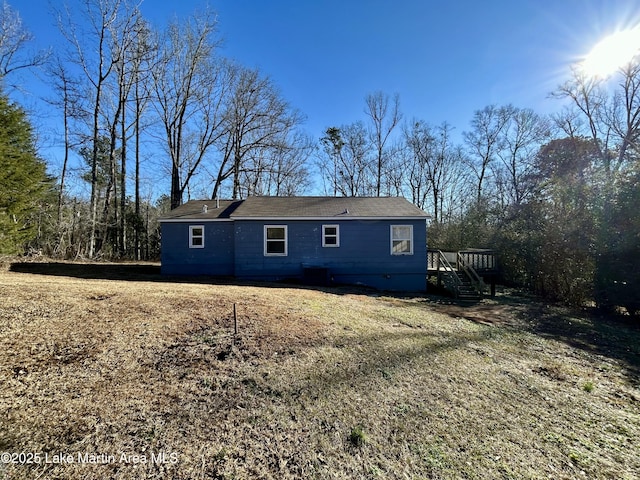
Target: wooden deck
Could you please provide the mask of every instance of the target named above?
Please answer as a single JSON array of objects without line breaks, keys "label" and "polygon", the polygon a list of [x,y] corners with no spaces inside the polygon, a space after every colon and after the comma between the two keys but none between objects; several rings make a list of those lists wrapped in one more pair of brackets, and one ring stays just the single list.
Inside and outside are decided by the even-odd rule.
[{"label": "wooden deck", "polygon": [[489,250],[467,250],[455,252],[428,249],[427,256],[427,277],[433,276],[437,277],[437,283],[452,291],[456,298],[466,298],[471,301],[479,300],[484,293],[487,286],[486,282],[490,283],[490,295],[495,296],[495,283],[498,272],[498,261],[496,252]]}]

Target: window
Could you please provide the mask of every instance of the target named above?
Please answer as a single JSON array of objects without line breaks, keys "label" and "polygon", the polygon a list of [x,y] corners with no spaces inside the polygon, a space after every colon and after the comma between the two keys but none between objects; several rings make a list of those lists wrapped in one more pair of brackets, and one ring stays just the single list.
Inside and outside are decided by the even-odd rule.
[{"label": "window", "polygon": [[287,226],[273,225],[265,225],[264,230],[264,256],[286,256],[288,252],[287,231]]},{"label": "window", "polygon": [[189,227],[189,248],[204,248],[204,226],[200,225],[193,225]]},{"label": "window", "polygon": [[339,247],[340,243],[339,238],[339,225],[322,225],[322,247]]},{"label": "window", "polygon": [[413,225],[391,225],[391,255],[413,255]]}]

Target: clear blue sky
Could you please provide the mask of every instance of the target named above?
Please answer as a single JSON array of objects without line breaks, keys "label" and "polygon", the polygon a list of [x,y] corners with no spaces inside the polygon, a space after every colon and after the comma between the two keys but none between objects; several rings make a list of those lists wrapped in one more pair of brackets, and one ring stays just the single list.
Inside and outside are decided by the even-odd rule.
[{"label": "clear blue sky", "polygon": [[[513,104],[546,113],[559,107],[557,101],[547,99],[547,94],[566,78],[571,63],[584,54],[604,35],[624,24],[639,20],[640,2],[608,0],[392,0],[273,0],[269,1],[221,0],[210,4],[217,11],[227,54],[250,66],[258,66],[280,86],[285,97],[307,115],[309,132],[319,137],[325,127],[363,119],[364,95],[375,90],[399,94],[406,118],[416,117],[435,123],[447,121],[460,131],[466,129],[473,112],[489,104]],[[147,12],[154,11],[153,20],[162,21],[176,9],[172,6],[156,7],[160,3],[168,5],[180,4],[183,13],[203,4],[197,1],[161,2],[154,0],[143,5]]]},{"label": "clear blue sky", "polygon": [[[587,51],[600,38],[620,26],[628,26],[640,19],[640,2],[625,0],[439,0],[219,0],[208,3],[219,14],[219,26],[224,42],[224,53],[250,67],[258,67],[275,81],[288,101],[306,114],[309,133],[319,137],[324,128],[363,119],[364,95],[377,90],[399,94],[406,118],[417,117],[433,123],[447,121],[459,130],[465,130],[474,111],[492,103],[530,107],[542,113],[555,110],[558,102],[548,100],[546,95],[565,78],[570,64]],[[38,45],[55,47],[59,39],[47,0],[12,0],[10,5],[19,11],[25,25],[35,34]],[[145,16],[158,26],[174,15],[185,16],[207,4],[199,0],[147,0],[141,5]]]},{"label": "clear blue sky", "polygon": [[[365,94],[379,90],[390,94],[399,93],[405,119],[420,118],[435,125],[447,120],[459,133],[468,129],[473,112],[490,104],[508,104],[532,108],[541,114],[560,110],[560,102],[548,98],[548,94],[567,77],[570,65],[584,55],[601,38],[618,28],[632,26],[640,20],[640,2],[625,0],[316,0],[217,0],[208,3],[218,13],[219,29],[224,42],[223,53],[250,67],[258,67],[278,85],[284,98],[307,115],[306,131],[318,139],[327,127],[367,119],[363,113]],[[47,0],[12,0],[9,5],[20,12],[25,26],[35,34],[38,46],[56,46],[60,40]],[[147,0],[141,5],[144,16],[159,28],[173,15],[186,16],[207,4],[199,0]]]}]

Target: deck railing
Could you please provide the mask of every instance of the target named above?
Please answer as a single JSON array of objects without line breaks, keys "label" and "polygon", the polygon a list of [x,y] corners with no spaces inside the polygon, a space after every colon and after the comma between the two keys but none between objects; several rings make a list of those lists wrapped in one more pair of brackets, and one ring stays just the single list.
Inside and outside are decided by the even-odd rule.
[{"label": "deck railing", "polygon": [[484,271],[494,272],[498,270],[497,257],[495,251],[485,250],[469,250],[467,251],[462,251],[458,252],[458,256],[462,259],[465,264],[470,266],[478,272],[486,272]]},{"label": "deck railing", "polygon": [[498,267],[497,254],[491,250],[466,250],[455,252],[442,251],[435,249],[428,249],[427,256],[427,266],[429,271],[437,271],[442,268],[441,255],[457,270],[462,268],[461,263],[472,268],[480,274],[487,273],[497,273]]}]

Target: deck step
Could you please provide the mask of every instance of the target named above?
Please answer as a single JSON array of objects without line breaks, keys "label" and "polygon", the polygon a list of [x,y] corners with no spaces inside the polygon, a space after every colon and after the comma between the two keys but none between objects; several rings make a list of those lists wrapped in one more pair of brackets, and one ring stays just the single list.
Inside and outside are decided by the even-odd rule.
[{"label": "deck step", "polygon": [[463,269],[458,269],[458,263],[462,262],[459,252],[455,269],[442,251],[437,251],[438,256],[435,258],[438,272],[438,283],[442,279],[445,287],[453,293],[458,301],[462,303],[475,303],[479,301],[483,298],[481,287],[482,281],[470,265],[465,265]]},{"label": "deck step", "polygon": [[480,294],[467,275],[462,272],[458,271],[456,273],[460,281],[459,283],[457,295],[458,300],[463,303],[476,303],[482,299],[482,295]]}]

